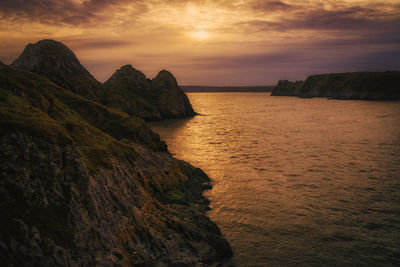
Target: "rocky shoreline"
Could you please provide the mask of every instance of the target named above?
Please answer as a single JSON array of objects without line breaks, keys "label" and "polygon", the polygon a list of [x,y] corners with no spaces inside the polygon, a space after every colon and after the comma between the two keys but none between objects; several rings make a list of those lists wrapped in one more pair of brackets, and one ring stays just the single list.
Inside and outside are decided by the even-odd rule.
[{"label": "rocky shoreline", "polygon": [[[0,260],[7,266],[231,266],[232,250],[218,228],[206,215],[209,202],[202,194],[203,190],[211,188],[210,178],[199,169],[172,157],[165,144],[146,124],[144,120],[113,106],[107,107],[100,102],[106,90],[104,86],[81,78],[89,77],[85,72],[67,87],[62,87],[62,82],[69,79],[55,79],[63,73],[52,72],[47,78],[43,73],[50,69],[40,57],[50,58],[55,66],[76,66],[61,63],[65,60],[77,63],[74,59],[56,58],[54,54],[34,53],[36,58],[29,57],[28,66],[36,66],[33,72],[0,64],[0,197],[1,201]],[[149,102],[158,110],[162,101],[171,107],[164,110],[177,110],[177,101],[165,100],[167,90],[177,90],[178,86],[169,78],[171,74],[162,72],[153,86],[157,87],[161,101]],[[91,84],[100,87],[86,87],[77,88],[73,85]],[[174,113],[173,116],[186,116],[189,114]],[[45,65],[35,65],[38,61]]]}]

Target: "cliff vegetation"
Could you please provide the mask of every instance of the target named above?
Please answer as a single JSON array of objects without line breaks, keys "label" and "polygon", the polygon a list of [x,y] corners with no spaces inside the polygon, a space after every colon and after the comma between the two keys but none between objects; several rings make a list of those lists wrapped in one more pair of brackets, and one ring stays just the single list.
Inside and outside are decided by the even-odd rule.
[{"label": "cliff vegetation", "polygon": [[[49,54],[35,54],[39,59],[28,57],[32,64],[27,64],[25,59],[18,60],[11,67],[0,63],[0,225],[0,262],[5,266],[207,266],[228,265],[232,250],[218,228],[205,214],[208,207],[208,200],[202,196],[203,190],[211,187],[210,180],[202,171],[172,157],[163,141],[148,128],[144,120],[118,105],[105,106],[100,102],[109,88],[94,81],[86,70],[80,69],[79,73],[69,70],[79,63],[74,55],[69,54],[56,41],[50,48]],[[164,94],[164,86],[174,89],[177,85],[168,73],[162,72],[152,85],[158,98],[149,102],[149,98],[137,99],[147,108],[155,107],[160,114],[178,114],[173,112],[160,111],[163,101],[174,101]],[[60,62],[65,59],[51,58],[52,49],[68,55],[65,65]],[[136,92],[122,86],[115,89],[118,95],[126,89],[135,98]],[[41,62],[41,56],[50,61]]]}]

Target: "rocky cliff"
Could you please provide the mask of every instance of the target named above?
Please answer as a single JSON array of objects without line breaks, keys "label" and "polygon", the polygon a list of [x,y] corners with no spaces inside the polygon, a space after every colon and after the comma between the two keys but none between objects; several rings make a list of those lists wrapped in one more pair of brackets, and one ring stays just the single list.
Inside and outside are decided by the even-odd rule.
[{"label": "rocky cliff", "polygon": [[150,99],[147,93],[151,85],[151,81],[147,79],[143,73],[135,69],[130,65],[125,65],[115,72],[104,84],[107,89],[103,99],[103,103],[109,106],[122,109],[125,112],[131,115],[139,116],[147,120],[158,120],[163,118],[159,111],[157,109],[152,99]]},{"label": "rocky cliff", "polygon": [[205,216],[208,202],[202,195],[203,190],[210,187],[210,180],[202,171],[172,157],[167,151],[166,145],[146,125],[142,119],[130,116],[124,112],[107,107],[72,92],[39,75],[0,64],[0,226],[0,260],[3,266],[205,266],[226,265],[232,253],[229,245],[221,235],[218,227]]},{"label": "rocky cliff", "polygon": [[61,43],[53,40],[42,40],[34,44],[28,44],[22,54],[10,65],[13,67],[30,71],[44,76],[66,89],[78,94],[99,102],[102,92],[102,86],[80,63],[76,56],[71,50]]},{"label": "rocky cliff", "polygon": [[272,89],[271,95],[276,96],[297,96],[299,95],[299,91],[303,85],[304,83],[303,81],[299,81],[293,82],[286,80],[280,80],[273,90]]},{"label": "rocky cliff", "polygon": [[155,106],[156,106],[163,118],[176,118],[190,116],[196,115],[185,93],[180,89],[174,76],[169,72],[163,69],[151,82],[151,87],[149,93],[150,99],[154,99]]},{"label": "rocky cliff", "polygon": [[[309,76],[304,83],[299,87],[295,89],[292,88],[297,86],[288,85],[291,82],[286,82],[284,83],[280,81],[272,93],[272,95],[293,95],[301,97],[325,97],[337,99],[353,99],[376,100],[400,100],[400,72],[392,71],[388,71],[386,72],[364,72],[342,73],[315,75]],[[288,86],[281,86],[286,83]]]},{"label": "rocky cliff", "polygon": [[25,49],[18,59],[13,62],[11,66],[16,68],[30,71],[46,77],[58,85],[75,93],[108,106],[122,110],[130,115],[138,116],[146,120],[157,120],[165,118],[178,118],[196,115],[185,93],[181,90],[172,74],[166,71],[162,71],[158,76],[151,81],[141,72],[135,69],[130,65],[123,66],[112,75],[109,80],[102,84],[95,79],[80,63],[78,59],[70,49],[61,43],[53,40],[42,40],[34,44],[29,44]]},{"label": "rocky cliff", "polygon": [[149,120],[155,120],[163,118],[181,118],[196,115],[186,95],[178,85],[174,76],[168,71],[162,71],[152,80],[147,79],[143,73],[135,69],[130,64],[122,67],[114,73],[110,79],[103,84],[107,89],[104,103],[111,106],[120,108],[131,115],[136,115]]}]

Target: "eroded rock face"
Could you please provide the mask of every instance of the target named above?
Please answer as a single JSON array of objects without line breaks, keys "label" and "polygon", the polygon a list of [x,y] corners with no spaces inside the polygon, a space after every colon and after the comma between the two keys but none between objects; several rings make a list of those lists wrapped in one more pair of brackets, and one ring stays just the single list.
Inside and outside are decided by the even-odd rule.
[{"label": "eroded rock face", "polygon": [[135,69],[130,65],[125,65],[115,72],[104,84],[106,91],[102,101],[105,104],[122,110],[131,115],[138,116],[148,120],[160,120],[162,117],[147,93],[148,88],[151,86],[149,81],[143,73]]},{"label": "eroded rock face", "polygon": [[175,78],[170,72],[163,70],[151,81],[141,72],[135,69],[130,64],[122,67],[114,73],[110,79],[104,83],[107,90],[106,96],[104,102],[108,105],[119,108],[132,115],[139,116],[148,120],[156,120],[170,118],[181,118],[196,115],[186,95],[179,87]]},{"label": "eroded rock face", "polygon": [[155,100],[156,106],[163,118],[175,118],[191,116],[196,115],[186,95],[178,86],[177,82],[175,78],[169,71],[163,70],[152,80],[151,85],[151,91],[150,93]]},{"label": "eroded rock face", "polygon": [[127,90],[132,90],[132,93],[143,94],[148,86],[148,82],[146,77],[141,71],[137,70],[130,65],[125,65],[115,72],[104,84],[111,87],[116,86],[120,87]]},{"label": "eroded rock face", "polygon": [[121,111],[114,110],[64,89],[42,76],[0,64],[0,262],[5,266],[215,266],[219,264],[227,265],[232,252],[230,246],[222,236],[218,228],[205,214],[209,203],[202,195],[203,190],[210,187],[210,180],[202,171],[172,157],[159,137],[149,129],[142,119],[129,116]]},{"label": "eroded rock face", "polygon": [[[170,155],[164,153],[156,154],[137,144],[139,159],[134,163],[113,159],[113,168],[91,174],[80,157],[79,152],[73,145],[67,144],[62,145],[51,143],[46,140],[34,138],[22,132],[14,132],[0,136],[1,210],[1,257],[6,266],[91,266],[98,265],[111,266],[115,264],[122,266],[170,266],[174,264],[185,264],[191,266],[214,265],[222,262],[231,256],[230,247],[220,234],[218,227],[203,214],[208,202],[200,195],[204,187],[210,183],[208,177],[199,170],[173,159]],[[169,197],[170,192],[180,192],[179,201]]]},{"label": "eroded rock face", "polygon": [[42,40],[36,43],[28,45],[18,59],[11,64],[12,67],[30,71],[46,77],[58,85],[70,91],[95,101],[114,108],[122,110],[130,115],[137,116],[147,120],[159,120],[165,118],[178,118],[196,115],[185,93],[179,88],[175,79],[172,74],[166,71],[162,71],[153,81],[147,79],[143,73],[135,69],[130,65],[125,65],[118,70],[103,84],[99,83],[80,63],[78,59],[70,49],[61,43],[53,40]]},{"label": "eroded rock face", "polygon": [[97,101],[100,99],[102,91],[102,86],[80,63],[76,56],[71,50],[61,43],[53,40],[42,40],[34,44],[28,44],[23,52],[11,65],[13,67],[30,71],[46,77],[62,87],[73,92]]},{"label": "eroded rock face", "polygon": [[280,80],[276,86],[273,90],[271,94],[271,95],[278,96],[298,96],[299,94],[299,92],[304,83],[303,81],[299,81],[293,82],[286,80]]}]

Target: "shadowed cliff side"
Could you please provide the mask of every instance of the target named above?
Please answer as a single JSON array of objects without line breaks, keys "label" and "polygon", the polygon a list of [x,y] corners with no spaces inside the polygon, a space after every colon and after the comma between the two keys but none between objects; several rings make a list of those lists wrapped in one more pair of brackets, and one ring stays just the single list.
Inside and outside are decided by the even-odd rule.
[{"label": "shadowed cliff side", "polygon": [[144,74],[128,65],[121,67],[104,85],[99,82],[82,66],[77,58],[71,50],[61,43],[53,40],[42,40],[34,44],[29,44],[20,56],[10,65],[13,67],[33,72],[39,74],[48,78],[58,85],[73,92],[108,106],[122,110],[130,115],[138,116],[146,120],[157,120],[165,118],[178,118],[196,115],[186,95],[179,87],[174,77],[169,72],[163,71],[152,81],[146,78]]},{"label": "shadowed cliff side", "polygon": [[22,54],[10,65],[13,67],[30,71],[46,77],[62,87],[73,92],[93,100],[99,101],[102,93],[102,86],[81,64],[73,52],[62,43],[52,40],[45,39],[40,41],[35,44],[28,44]]},{"label": "shadowed cliff side", "polygon": [[110,106],[120,109],[129,114],[139,116],[147,120],[157,120],[162,119],[162,116],[146,93],[151,85],[151,83],[142,72],[135,69],[130,65],[125,65],[115,72],[104,84],[107,89],[103,98],[103,103]]},{"label": "shadowed cliff side", "polygon": [[108,105],[119,108],[130,114],[139,116],[149,120],[156,120],[164,118],[181,118],[196,115],[185,93],[180,89],[174,76],[168,71],[162,71],[152,80],[147,79],[143,73],[135,69],[130,65],[125,65],[115,72],[109,80],[104,83],[107,89],[105,97],[103,101]]},{"label": "shadowed cliff side", "polygon": [[191,116],[196,115],[186,95],[178,86],[177,82],[175,78],[169,71],[163,70],[151,81],[150,99],[154,99],[154,102],[157,108],[160,112],[163,118],[175,118]]},{"label": "shadowed cliff side", "polygon": [[353,99],[376,100],[400,100],[400,72],[392,71],[388,71],[386,72],[364,72],[342,73],[315,75],[309,76],[301,86],[298,82],[294,83],[286,81],[280,81],[273,91],[271,95],[281,95],[305,97],[325,97],[337,99]]},{"label": "shadowed cliff side", "polygon": [[203,190],[210,187],[210,180],[202,171],[174,158],[167,152],[165,144],[146,125],[142,119],[132,117],[121,111],[109,108],[66,90],[42,76],[0,64],[0,213],[0,262],[7,266],[198,266],[224,264],[232,254],[229,244],[223,239],[217,226],[205,216],[208,202],[202,195]]},{"label": "shadowed cliff side", "polygon": [[280,80],[276,86],[272,91],[271,95],[276,96],[297,96],[299,95],[299,91],[303,85],[304,83],[303,81],[299,81],[293,82],[286,80]]}]

